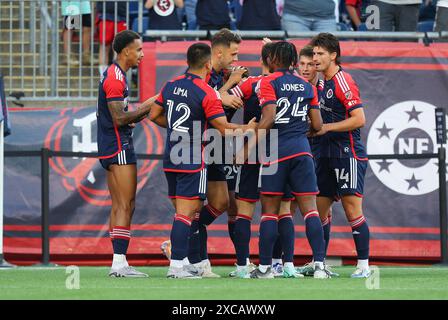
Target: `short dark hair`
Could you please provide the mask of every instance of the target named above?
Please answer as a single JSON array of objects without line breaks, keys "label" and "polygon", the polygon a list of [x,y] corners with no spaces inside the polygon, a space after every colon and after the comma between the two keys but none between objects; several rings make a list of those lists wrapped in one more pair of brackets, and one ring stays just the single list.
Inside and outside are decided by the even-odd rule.
[{"label": "short dark hair", "polygon": [[189,67],[189,68],[198,69],[202,68],[206,62],[210,60],[211,56],[211,49],[209,45],[204,43],[195,43],[188,48],[187,55],[187,63]]},{"label": "short dark hair", "polygon": [[314,47],[320,47],[331,53],[336,53],[336,64],[340,64],[341,51],[340,48],[339,41],[333,34],[329,33],[320,33],[317,35],[311,40],[310,45]]},{"label": "short dark hair", "polygon": [[267,43],[262,47],[261,56],[263,65],[267,67],[269,66],[268,57],[269,59],[272,49],[274,43],[270,42],[268,43]]},{"label": "short dark hair", "polygon": [[212,37],[211,42],[211,46],[214,47],[218,45],[225,45],[226,47],[230,47],[231,43],[235,43],[240,44],[242,40],[240,36],[226,28],[223,28]]},{"label": "short dark hair", "polygon": [[303,56],[310,58],[313,58],[313,46],[309,45],[305,45],[300,51],[299,54],[299,58]]},{"label": "short dark hair", "polygon": [[141,39],[140,35],[137,33],[131,30],[125,30],[116,34],[114,39],[113,42],[113,47],[114,51],[118,54],[125,48],[135,40],[137,39]]},{"label": "short dark hair", "polygon": [[287,41],[278,41],[273,44],[270,55],[271,63],[283,68],[297,67],[298,57],[297,50],[294,44]]}]

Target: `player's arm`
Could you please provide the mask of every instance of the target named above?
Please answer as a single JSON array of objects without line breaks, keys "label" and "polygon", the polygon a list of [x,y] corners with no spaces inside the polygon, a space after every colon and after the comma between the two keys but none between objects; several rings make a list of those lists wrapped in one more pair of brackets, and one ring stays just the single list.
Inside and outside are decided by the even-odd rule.
[{"label": "player's arm", "polygon": [[225,84],[218,90],[221,96],[222,102],[224,107],[230,107],[235,109],[239,109],[244,105],[241,97],[236,96],[228,94],[228,91],[236,85],[242,80],[242,76],[248,69],[241,67],[237,67],[231,74],[229,78]]},{"label": "player's arm", "polygon": [[150,120],[155,123],[159,126],[165,128],[168,126],[167,119],[165,115],[164,101],[163,94],[165,90],[165,86],[161,92],[158,96],[156,100],[155,100],[150,112],[149,117]]},{"label": "player's arm", "polygon": [[308,113],[311,123],[310,122],[311,128],[311,132],[317,132],[321,130],[322,128],[323,123],[322,119],[319,105],[317,88],[314,86],[312,86],[313,90],[313,97],[310,103],[310,108]]},{"label": "player's arm", "polygon": [[113,120],[114,124],[120,127],[126,125],[133,123],[136,123],[140,121],[150,112],[151,108],[151,104],[145,106],[134,111],[130,111],[126,112],[125,110],[125,105],[124,101],[112,101],[107,103]]},{"label": "player's arm", "polygon": [[327,132],[346,132],[355,130],[364,126],[365,124],[365,116],[363,108],[358,108],[353,110],[349,113],[350,117],[349,118],[339,122],[323,124],[322,129],[316,135],[321,135]]},{"label": "player's arm", "polygon": [[356,27],[358,28],[361,23],[360,17],[358,16],[358,12],[356,6],[356,1],[351,1],[348,3],[346,3],[346,9],[349,15],[351,20]]},{"label": "player's arm", "polygon": [[[236,124],[228,122],[226,117],[225,116],[221,116],[208,121],[212,126],[219,131],[221,135],[225,136],[226,135],[230,135],[234,136],[239,134],[234,130],[239,130],[241,134],[249,130],[254,130],[258,127],[257,126],[256,118],[251,119],[249,123],[244,125]],[[228,131],[226,133],[226,130],[230,130]]]}]

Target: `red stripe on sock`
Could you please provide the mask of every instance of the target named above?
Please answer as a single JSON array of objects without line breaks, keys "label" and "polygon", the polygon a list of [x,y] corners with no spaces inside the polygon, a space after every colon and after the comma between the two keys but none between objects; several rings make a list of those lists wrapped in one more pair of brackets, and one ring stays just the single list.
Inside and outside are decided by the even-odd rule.
[{"label": "red stripe on sock", "polygon": [[278,216],[274,214],[262,214],[261,219],[261,221],[271,220],[276,221],[278,221]]},{"label": "red stripe on sock", "polygon": [[317,211],[316,210],[312,210],[308,212],[304,215],[304,220],[305,220],[311,217],[315,216],[319,217],[319,215]]},{"label": "red stripe on sock", "polygon": [[223,212],[221,212],[210,205],[208,204],[204,207],[206,207],[207,211],[211,214],[216,218],[220,216]]},{"label": "red stripe on sock", "polygon": [[245,219],[251,221],[252,219],[252,217],[242,214],[237,214],[237,217],[235,218],[239,219],[242,218],[240,219]]},{"label": "red stripe on sock", "polygon": [[192,220],[190,217],[180,214],[175,214],[175,218],[173,218],[177,221],[183,222],[184,223],[190,226],[191,226]]},{"label": "red stripe on sock", "polygon": [[280,215],[279,218],[279,220],[286,218],[291,218],[292,219],[293,218],[291,213],[287,213],[289,214]]}]

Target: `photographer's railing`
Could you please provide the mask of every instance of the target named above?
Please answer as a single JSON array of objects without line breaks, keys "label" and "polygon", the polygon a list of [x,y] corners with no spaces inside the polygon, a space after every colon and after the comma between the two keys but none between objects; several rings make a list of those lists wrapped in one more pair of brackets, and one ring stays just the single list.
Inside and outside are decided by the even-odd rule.
[{"label": "photographer's railing", "polygon": [[[97,158],[99,154],[95,153],[72,152],[66,151],[53,151],[43,147],[40,151],[5,151],[5,157],[40,157],[41,161],[41,230],[42,252],[41,265],[45,266],[50,264],[50,226],[49,222],[50,206],[50,173],[49,160],[53,157]],[[446,152],[444,147],[440,147],[437,154],[413,154],[397,155],[393,154],[389,155],[369,155],[369,160],[379,160],[386,159],[403,160],[426,159],[438,158],[439,176],[439,198],[440,230],[441,264],[448,264],[447,215],[446,173]],[[137,154],[137,159],[142,159],[163,160],[163,154]]]}]

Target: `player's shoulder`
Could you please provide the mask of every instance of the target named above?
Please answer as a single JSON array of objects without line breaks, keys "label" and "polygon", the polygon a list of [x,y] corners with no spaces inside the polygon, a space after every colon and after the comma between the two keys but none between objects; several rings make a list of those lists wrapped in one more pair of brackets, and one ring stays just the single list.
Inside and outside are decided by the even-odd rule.
[{"label": "player's shoulder", "polygon": [[106,74],[108,80],[117,80],[121,82],[124,82],[125,80],[125,76],[123,72],[120,67],[119,67],[114,63],[108,67]]},{"label": "player's shoulder", "polygon": [[203,79],[198,78],[194,78],[193,81],[194,85],[208,97],[212,98],[213,97],[219,98],[219,94],[216,90],[206,83]]},{"label": "player's shoulder", "polygon": [[353,86],[357,86],[354,80],[350,74],[344,70],[341,69],[339,72],[337,72],[333,79],[334,79],[336,85],[341,88],[344,93],[348,91],[350,91]]},{"label": "player's shoulder", "polygon": [[316,85],[317,89],[321,91],[323,90],[325,85],[325,81],[323,79],[319,79]]}]

